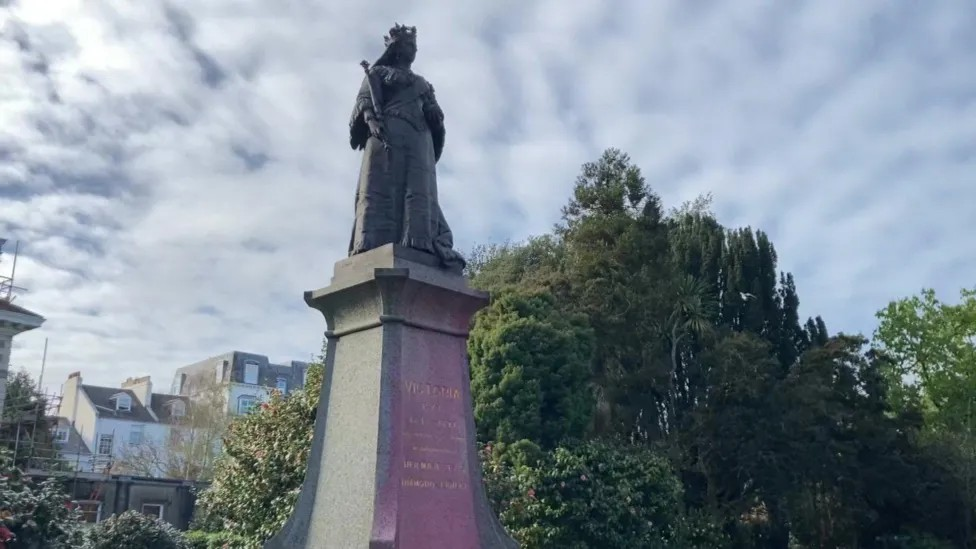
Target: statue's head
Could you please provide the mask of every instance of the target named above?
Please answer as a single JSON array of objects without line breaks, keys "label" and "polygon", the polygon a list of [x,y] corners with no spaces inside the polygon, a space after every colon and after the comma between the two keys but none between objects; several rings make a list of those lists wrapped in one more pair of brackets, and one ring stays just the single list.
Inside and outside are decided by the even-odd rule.
[{"label": "statue's head", "polygon": [[407,26],[396,23],[390,30],[388,35],[384,37],[384,41],[386,48],[385,52],[374,65],[388,65],[409,66],[415,59],[417,51],[417,31],[415,26]]}]

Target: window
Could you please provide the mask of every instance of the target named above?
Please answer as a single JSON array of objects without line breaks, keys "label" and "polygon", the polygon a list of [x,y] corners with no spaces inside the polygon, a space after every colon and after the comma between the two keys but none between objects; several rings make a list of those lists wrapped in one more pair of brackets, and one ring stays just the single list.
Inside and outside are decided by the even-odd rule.
[{"label": "window", "polygon": [[249,361],[244,361],[244,383],[249,384],[257,384],[258,380],[259,364],[255,361]]},{"label": "window", "polygon": [[246,414],[255,406],[257,402],[257,397],[249,395],[245,395],[238,398],[238,414]]},{"label": "window", "polygon": [[185,403],[181,400],[174,400],[172,404],[172,416],[177,418],[186,416],[186,407]]},{"label": "window", "polygon": [[164,504],[142,504],[142,514],[156,518],[163,519]]},{"label": "window", "polygon": [[129,439],[129,445],[137,445],[142,443],[144,439],[144,425],[134,425],[130,428]]},{"label": "window", "polygon": [[77,506],[82,515],[82,520],[87,523],[97,523],[100,519],[101,503],[97,501],[85,500],[87,501],[78,501]]},{"label": "window", "polygon": [[119,395],[116,400],[116,411],[131,411],[131,407],[132,403],[131,398],[127,395]]},{"label": "window", "polygon": [[279,391],[283,394],[287,393],[287,377],[278,377],[276,380],[276,386]]},{"label": "window", "polygon": [[97,447],[97,455],[111,455],[112,453],[114,438],[112,434],[103,434],[99,436]]},{"label": "window", "polygon": [[54,441],[60,443],[67,442],[69,433],[67,429],[62,428],[58,428],[55,432],[54,437]]}]

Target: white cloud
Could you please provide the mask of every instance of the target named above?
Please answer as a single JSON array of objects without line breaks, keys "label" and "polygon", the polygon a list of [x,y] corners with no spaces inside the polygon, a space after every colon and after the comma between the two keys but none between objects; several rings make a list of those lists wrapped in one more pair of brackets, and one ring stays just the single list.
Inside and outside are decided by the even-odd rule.
[{"label": "white cloud", "polygon": [[130,375],[150,373],[165,387],[175,367],[230,349],[250,350],[281,359],[304,358],[317,351],[324,322],[301,301],[301,291],[324,285],[347,246],[359,155],[348,147],[347,121],[362,73],[357,61],[379,56],[382,35],[394,20],[418,25],[421,37],[418,70],[432,81],[448,117],[448,145],[440,170],[441,199],[460,246],[545,232],[557,219],[580,165],[611,145],[629,152],[670,206],[711,190],[722,222],[767,229],[779,252],[781,269],[795,272],[804,314],[823,314],[832,330],[871,331],[873,312],[888,301],[930,285],[951,295],[976,273],[976,169],[976,40],[968,31],[976,21],[976,7],[962,2],[927,5],[811,1],[772,5],[754,0],[701,2],[597,2],[406,2],[390,13],[353,1],[285,3],[220,0],[127,3],[73,0],[21,1],[0,13],[0,233],[25,241],[17,281],[31,289],[19,302],[49,317],[46,327],[21,337],[12,360],[37,372],[44,337],[51,338],[47,379],[57,385],[71,371],[81,369],[89,382],[113,384]]}]

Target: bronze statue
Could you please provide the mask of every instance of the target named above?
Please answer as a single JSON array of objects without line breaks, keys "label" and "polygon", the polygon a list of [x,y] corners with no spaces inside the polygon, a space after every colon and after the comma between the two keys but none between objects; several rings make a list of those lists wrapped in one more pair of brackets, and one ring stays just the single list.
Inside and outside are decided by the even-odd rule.
[{"label": "bronze statue", "polygon": [[431,253],[438,257],[444,268],[459,271],[464,268],[464,260],[453,248],[453,237],[437,201],[436,164],[442,153],[445,140],[444,115],[436,100],[433,87],[422,77],[410,70],[417,53],[417,33],[415,27],[396,24],[385,38],[386,50],[373,65],[362,63],[366,73],[350,120],[350,144],[354,150],[364,150],[356,197],[355,218],[349,250],[350,256],[392,243]]}]

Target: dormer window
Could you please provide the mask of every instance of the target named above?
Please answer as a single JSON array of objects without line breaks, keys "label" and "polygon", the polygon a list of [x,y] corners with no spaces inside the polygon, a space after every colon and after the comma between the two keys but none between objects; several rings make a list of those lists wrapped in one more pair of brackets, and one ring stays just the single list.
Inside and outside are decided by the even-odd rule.
[{"label": "dormer window", "polygon": [[185,403],[181,400],[174,400],[172,403],[172,416],[178,418],[184,417],[186,414],[186,408]]},{"label": "dormer window", "polygon": [[244,384],[258,384],[259,364],[255,361],[249,360],[244,362]]},{"label": "dormer window", "polygon": [[283,377],[277,377],[276,382],[276,387],[279,392],[283,394],[287,394],[287,378],[282,376]]},{"label": "dormer window", "polygon": [[116,401],[116,411],[131,411],[132,399],[127,395],[123,394],[117,396]]}]

